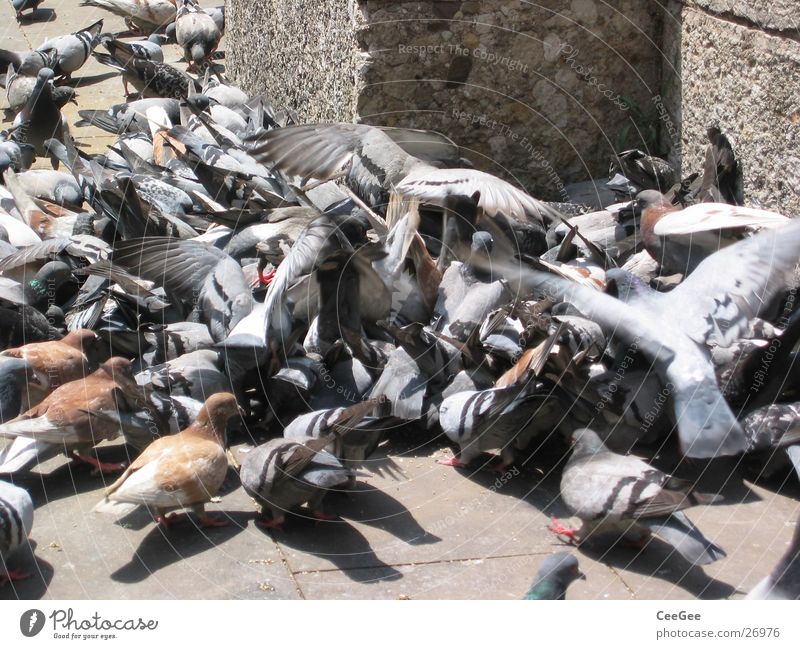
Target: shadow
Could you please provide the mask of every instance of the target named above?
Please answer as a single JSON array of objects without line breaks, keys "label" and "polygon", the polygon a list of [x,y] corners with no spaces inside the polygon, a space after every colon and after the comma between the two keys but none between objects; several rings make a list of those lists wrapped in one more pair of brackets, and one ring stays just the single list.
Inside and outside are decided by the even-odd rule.
[{"label": "shadow", "polygon": [[392,581],[402,578],[402,573],[380,560],[375,554],[366,538],[350,524],[343,520],[319,521],[309,517],[289,513],[285,523],[286,533],[276,530],[262,531],[283,546],[330,561],[339,570],[352,580],[359,583],[368,583],[376,581]]},{"label": "shadow", "polygon": [[78,90],[83,86],[87,86],[120,76],[118,72],[114,71],[112,72],[108,72],[72,78],[71,86]]},{"label": "shadow", "polygon": [[357,483],[356,487],[347,493],[332,491],[326,496],[326,501],[331,509],[343,517],[387,532],[410,545],[423,545],[441,542],[441,538],[426,531],[401,502],[384,492],[364,483]]},{"label": "shadow", "polygon": [[23,15],[19,22],[20,26],[26,26],[39,23],[53,22],[57,17],[56,11],[51,8],[44,8],[40,7],[30,13]]},{"label": "shadow", "polygon": [[182,517],[173,523],[169,529],[157,526],[145,537],[129,562],[111,574],[111,580],[128,584],[142,582],[155,572],[174,563],[182,561],[187,558],[215,548],[244,530],[254,513],[247,511],[225,511],[213,515],[224,515],[229,524],[224,527],[200,528],[194,516]]},{"label": "shadow", "polygon": [[673,547],[657,538],[653,537],[642,549],[625,548],[620,544],[603,547],[600,543],[582,544],[579,551],[594,560],[617,569],[638,574],[648,578],[663,580],[686,590],[699,599],[713,600],[727,598],[737,592],[734,586],[710,577],[698,566],[694,566],[684,559]]},{"label": "shadow", "polygon": [[54,574],[53,566],[42,559],[37,558],[35,554],[36,542],[29,540],[28,544],[19,549],[12,559],[8,567],[16,570],[20,570],[29,574],[29,578],[21,581],[7,583],[0,588],[0,599],[13,599],[26,600],[41,599],[46,593]]},{"label": "shadow", "polygon": [[[121,475],[122,471],[109,473],[104,475],[95,472],[92,466],[83,462],[69,459],[62,454],[56,459],[47,462],[64,462],[47,473],[36,471],[27,471],[10,474],[0,474],[0,478],[26,489],[30,494],[35,507],[88,492],[102,489],[113,483]],[[92,452],[103,462],[114,463],[124,462],[128,465],[139,453],[123,444],[99,447]]]}]

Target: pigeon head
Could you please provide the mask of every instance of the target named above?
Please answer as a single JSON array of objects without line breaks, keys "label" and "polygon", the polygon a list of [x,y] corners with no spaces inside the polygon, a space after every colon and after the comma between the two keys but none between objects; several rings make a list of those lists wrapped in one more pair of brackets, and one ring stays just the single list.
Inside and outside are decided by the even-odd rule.
[{"label": "pigeon head", "polygon": [[108,375],[115,381],[134,381],[135,384],[131,360],[121,357],[112,357],[100,365],[100,369]]},{"label": "pigeon head", "polygon": [[225,431],[228,420],[236,416],[244,416],[244,410],[240,408],[234,395],[228,392],[214,393],[206,400],[197,417],[191,429],[205,437],[212,436],[223,445],[225,437]]},{"label": "pigeon head", "polygon": [[547,557],[542,563],[525,599],[565,599],[566,590],[571,583],[578,579],[585,580],[586,576],[580,571],[577,557],[564,551]]},{"label": "pigeon head", "polygon": [[104,351],[103,339],[93,331],[88,329],[80,329],[69,332],[62,340],[62,342],[82,351],[91,362],[98,362],[103,355],[107,355]]},{"label": "pigeon head", "polygon": [[52,302],[58,289],[71,278],[72,274],[69,266],[63,262],[59,261],[53,261],[46,264],[37,272],[34,278],[29,281],[25,290],[29,304],[36,305],[45,302]]},{"label": "pigeon head", "polygon": [[582,428],[574,431],[571,437],[571,441],[574,449],[573,453],[573,457],[589,456],[605,450],[605,445],[596,432],[587,428]]},{"label": "pigeon head", "polygon": [[63,108],[68,103],[73,103],[77,105],[76,92],[74,88],[67,86],[56,86],[51,89],[51,97],[54,104],[59,108]]},{"label": "pigeon head", "polygon": [[656,190],[645,190],[637,194],[635,201],[636,206],[642,211],[653,208],[661,208],[669,210],[673,209],[672,205],[665,197],[662,193]]}]

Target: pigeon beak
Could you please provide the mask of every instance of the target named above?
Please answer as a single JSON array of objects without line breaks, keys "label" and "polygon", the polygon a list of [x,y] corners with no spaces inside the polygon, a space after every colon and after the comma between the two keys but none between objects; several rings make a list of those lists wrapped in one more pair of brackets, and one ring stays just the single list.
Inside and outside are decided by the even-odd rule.
[{"label": "pigeon beak", "polygon": [[585,582],[586,578],[586,575],[576,567],[572,569],[576,579],[584,580]]}]

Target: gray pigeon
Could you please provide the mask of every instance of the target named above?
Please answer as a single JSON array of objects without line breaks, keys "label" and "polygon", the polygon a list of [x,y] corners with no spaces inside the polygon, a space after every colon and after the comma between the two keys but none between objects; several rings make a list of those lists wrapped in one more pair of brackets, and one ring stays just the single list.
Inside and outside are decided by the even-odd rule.
[{"label": "gray pigeon", "polygon": [[37,49],[46,51],[52,49],[56,50],[55,65],[53,69],[56,76],[64,77],[65,81],[69,81],[71,74],[81,68],[88,59],[90,55],[99,42],[103,24],[102,18],[86,28],[74,33],[49,39],[40,45]]},{"label": "gray pigeon", "polygon": [[62,125],[63,117],[56,99],[53,86],[50,82],[53,77],[53,71],[49,68],[41,68],[38,74],[35,87],[32,91],[27,103],[14,120],[14,126],[19,127],[12,136],[15,141],[25,143],[33,146],[37,155],[46,156],[47,152],[43,142],[52,138],[60,139],[62,134]]},{"label": "gray pigeon", "polygon": [[16,581],[28,578],[28,575],[18,570],[9,570],[8,561],[17,550],[26,544],[33,525],[34,510],[32,500],[28,492],[24,489],[4,481],[0,481],[0,587],[9,581]]},{"label": "gray pigeon", "polygon": [[[664,384],[670,388],[682,451],[687,457],[706,458],[740,453],[748,447],[746,437],[719,389],[708,349],[713,344],[726,348],[739,338],[753,318],[771,307],[774,299],[792,283],[800,240],[800,222],[798,218],[782,228],[766,231],[730,246],[706,258],[685,281],[668,293],[657,293],[626,271],[615,269],[606,272],[608,292],[604,293],[554,275],[524,269],[517,290],[523,292],[537,290],[554,299],[572,304],[586,317],[597,322],[611,339],[649,358]],[[520,277],[520,268],[509,265],[507,278]]]},{"label": "gray pigeon", "polygon": [[38,7],[44,0],[12,0],[12,6],[16,13],[16,20],[21,21],[23,17],[22,12],[29,9],[32,10],[28,17],[32,16],[36,11]]},{"label": "gray pigeon", "polygon": [[158,237],[148,237],[118,242],[112,259],[115,264],[163,287],[197,309],[202,319],[208,326],[214,340],[218,342],[226,338],[233,328],[251,312],[253,305],[251,289],[238,263],[225,253],[210,245],[201,242]]},{"label": "gray pigeon", "polygon": [[793,536],[788,549],[770,574],[757,584],[748,594],[746,600],[800,600],[800,524],[796,524]]},{"label": "gray pigeon", "polygon": [[165,35],[153,33],[146,40],[142,40],[127,42],[112,38],[107,35],[101,36],[101,41],[111,53],[119,55],[126,52],[130,57],[152,61],[158,63],[164,63],[164,54],[161,46],[165,43],[166,39]]},{"label": "gray pigeon", "polygon": [[658,470],[636,457],[619,455],[608,450],[595,432],[589,429],[578,429],[573,434],[574,450],[562,474],[561,497],[568,509],[582,521],[582,527],[577,531],[564,527],[555,519],[551,531],[568,536],[573,541],[582,542],[591,536],[611,533],[642,545],[653,533],[670,544],[692,564],[705,565],[726,557],[725,552],[704,537],[681,510],[700,504],[710,504],[718,500],[718,496],[696,493],[691,483],[677,479]]},{"label": "gray pigeon", "polygon": [[572,554],[565,552],[559,552],[545,558],[539,568],[538,572],[524,598],[526,600],[565,600],[566,592],[570,584],[577,579],[586,580],[586,575],[580,571],[577,558]]},{"label": "gray pigeon", "polygon": [[46,49],[21,53],[18,65],[11,63],[5,76],[6,95],[10,110],[16,113],[22,109],[27,103],[32,94],[37,82],[37,75],[42,68],[51,68],[55,65],[56,53],[55,49]]},{"label": "gray pigeon", "polygon": [[388,191],[419,198],[422,203],[442,205],[451,197],[470,197],[479,192],[479,206],[488,217],[498,216],[522,222],[539,222],[544,237],[541,221],[544,216],[556,218],[556,211],[505,181],[481,171],[458,168],[438,168],[429,162],[443,161],[452,165],[459,163],[458,147],[451,141],[438,133],[405,129],[385,129],[359,124],[320,124],[287,127],[260,133],[252,138],[253,154],[260,160],[271,163],[286,174],[321,180],[343,177],[356,194],[371,205],[381,209],[388,204]]},{"label": "gray pigeon", "polygon": [[88,6],[99,7],[124,18],[126,25],[132,30],[139,30],[148,34],[163,28],[175,19],[176,11],[176,0],[82,0],[81,6]]},{"label": "gray pigeon", "polygon": [[180,4],[175,22],[176,36],[177,43],[184,49],[184,59],[190,63],[190,69],[195,69],[202,63],[207,62],[216,50],[222,35],[214,19],[207,13],[193,0],[180,0]]},{"label": "gray pigeon", "polygon": [[323,450],[332,440],[332,436],[320,438],[309,438],[293,440],[273,439],[249,451],[241,464],[240,478],[245,491],[271,513],[271,518],[263,518],[257,522],[259,526],[271,529],[282,529],[285,513],[294,507],[308,503],[314,516],[321,519],[331,519],[321,509],[321,501],[329,489],[345,487],[355,475],[333,455]]},{"label": "gray pigeon", "polygon": [[114,50],[110,55],[94,52],[93,55],[97,61],[121,72],[125,93],[129,95],[128,84],[133,85],[143,98],[178,98],[187,96],[190,86],[200,92],[200,84],[188,75],[167,63],[161,63],[135,57],[122,50],[114,49],[112,41],[106,43],[106,47]]}]

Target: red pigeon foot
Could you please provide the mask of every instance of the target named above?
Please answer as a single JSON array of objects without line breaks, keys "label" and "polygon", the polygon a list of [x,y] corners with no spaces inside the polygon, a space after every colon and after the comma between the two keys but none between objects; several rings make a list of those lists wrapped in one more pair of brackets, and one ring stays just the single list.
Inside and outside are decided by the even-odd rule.
[{"label": "red pigeon foot", "polygon": [[175,512],[170,512],[169,514],[163,515],[161,514],[157,515],[155,519],[156,523],[164,526],[164,528],[168,529],[177,522],[182,522],[179,520],[176,521],[178,514]]},{"label": "red pigeon foot", "polygon": [[269,285],[273,279],[276,273],[276,269],[274,268],[265,274],[260,270],[258,274],[259,282],[263,285]]},{"label": "red pigeon foot", "polygon": [[256,526],[262,529],[284,531],[283,526],[283,521],[278,521],[274,519],[260,518],[255,521]]},{"label": "red pigeon foot", "polygon": [[458,468],[467,468],[468,465],[459,460],[456,456],[451,458],[445,458],[437,460],[436,462],[441,465],[450,466]]},{"label": "red pigeon foot", "polygon": [[105,463],[90,455],[84,455],[76,454],[75,458],[94,467],[93,474],[98,472],[102,474],[117,472],[126,469],[126,463]]},{"label": "red pigeon foot", "polygon": [[551,526],[548,527],[548,530],[559,536],[567,537],[569,544],[577,544],[577,531],[561,523],[556,517],[551,517]]},{"label": "red pigeon foot", "polygon": [[314,510],[312,513],[313,517],[319,521],[327,521],[338,520],[338,516],[321,512],[323,511]]}]

